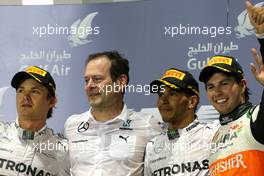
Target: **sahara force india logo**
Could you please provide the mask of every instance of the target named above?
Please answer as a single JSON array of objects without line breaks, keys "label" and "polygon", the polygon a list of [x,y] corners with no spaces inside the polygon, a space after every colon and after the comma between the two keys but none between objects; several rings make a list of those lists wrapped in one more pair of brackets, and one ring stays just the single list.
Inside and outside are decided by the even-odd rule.
[{"label": "sahara force india logo", "polygon": [[27,165],[23,163],[17,163],[11,160],[7,160],[2,158],[0,158],[0,167],[1,171],[3,169],[8,170],[8,173],[14,172],[15,173],[23,173],[29,176],[55,176],[55,175],[50,173],[43,170],[41,170],[36,167],[32,167],[31,165]]},{"label": "sahara force india logo", "polygon": [[229,147],[233,145],[234,141],[238,139],[239,133],[241,133],[241,132],[243,128],[243,123],[244,122],[240,121],[239,122],[230,126],[228,132],[224,134],[221,135],[218,130],[212,140],[215,147],[212,152],[213,153],[218,152],[216,151],[221,150]]}]

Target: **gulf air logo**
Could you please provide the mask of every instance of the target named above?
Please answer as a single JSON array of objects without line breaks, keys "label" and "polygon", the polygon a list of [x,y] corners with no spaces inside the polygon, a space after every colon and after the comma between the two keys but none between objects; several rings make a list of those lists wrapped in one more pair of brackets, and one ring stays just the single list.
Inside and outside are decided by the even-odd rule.
[{"label": "gulf air logo", "polygon": [[218,63],[223,64],[231,65],[232,63],[232,59],[230,58],[218,56],[214,57],[208,61],[207,65],[205,66],[210,66],[214,64],[220,64]]},{"label": "gulf air logo", "polygon": [[173,77],[180,80],[184,80],[182,79],[184,78],[186,74],[180,71],[176,70],[168,70],[161,79],[168,77]]},{"label": "gulf air logo", "polygon": [[47,72],[43,70],[33,66],[28,68],[27,67],[26,72],[30,73],[34,73],[40,75],[44,77],[45,76]]},{"label": "gulf air logo", "polygon": [[76,22],[75,20],[71,26],[71,33],[68,37],[68,40],[71,47],[75,47],[80,45],[84,45],[88,43],[92,42],[92,41],[89,36],[91,36],[91,34],[95,34],[96,35],[100,33],[99,28],[100,27],[92,27],[92,22],[95,17],[98,13],[99,12],[94,12],[89,14],[83,19],[77,19]]}]

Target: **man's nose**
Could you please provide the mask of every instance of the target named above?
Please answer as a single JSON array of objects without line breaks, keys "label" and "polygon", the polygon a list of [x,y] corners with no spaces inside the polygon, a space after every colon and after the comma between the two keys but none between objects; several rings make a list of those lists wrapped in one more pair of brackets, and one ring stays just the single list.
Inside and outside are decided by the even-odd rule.
[{"label": "man's nose", "polygon": [[91,79],[88,79],[90,80],[86,82],[85,88],[88,90],[95,88],[96,86],[95,82]]},{"label": "man's nose", "polygon": [[30,93],[28,92],[24,92],[23,95],[23,100],[27,102],[30,101]]},{"label": "man's nose", "polygon": [[167,103],[168,101],[168,95],[166,94],[162,94],[159,98],[159,100],[163,103]]},{"label": "man's nose", "polygon": [[222,90],[220,86],[216,86],[214,92],[216,96],[218,96],[222,94]]}]

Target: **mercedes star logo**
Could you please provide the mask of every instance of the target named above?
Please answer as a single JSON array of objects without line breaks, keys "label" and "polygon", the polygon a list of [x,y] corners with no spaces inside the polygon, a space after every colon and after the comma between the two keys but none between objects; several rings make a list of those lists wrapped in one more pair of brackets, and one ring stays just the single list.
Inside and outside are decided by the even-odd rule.
[{"label": "mercedes star logo", "polygon": [[78,132],[82,133],[83,132],[87,131],[89,127],[89,123],[87,122],[82,122],[78,127]]}]

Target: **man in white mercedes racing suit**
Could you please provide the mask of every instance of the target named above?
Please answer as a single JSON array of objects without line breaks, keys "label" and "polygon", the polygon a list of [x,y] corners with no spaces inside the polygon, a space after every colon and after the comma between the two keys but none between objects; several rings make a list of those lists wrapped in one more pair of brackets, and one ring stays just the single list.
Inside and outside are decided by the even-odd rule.
[{"label": "man in white mercedes racing suit", "polygon": [[87,112],[69,117],[65,124],[65,136],[69,139],[69,143],[71,168],[71,174],[74,176],[139,176],[143,175],[144,152],[147,143],[152,137],[160,132],[160,127],[157,120],[153,116],[129,110],[123,101],[125,88],[129,81],[129,75],[128,77],[129,67],[128,60],[124,58],[116,51],[105,51],[107,52],[98,53],[90,55],[86,62],[84,75],[85,85],[85,90],[90,104],[90,108]]},{"label": "man in white mercedes racing suit", "polygon": [[57,175],[65,176],[69,175],[69,171],[66,166],[67,156],[67,141],[54,134],[53,133],[52,129],[47,128],[46,124],[46,120],[52,116],[52,111],[57,101],[55,93],[56,86],[54,81],[49,72],[35,66],[31,66],[22,71],[15,74],[10,85],[16,89],[16,104],[18,116],[16,122],[8,123],[0,123],[0,175],[3,176],[59,176]]},{"label": "man in white mercedes racing suit", "polygon": [[173,175],[186,176],[203,176],[208,174],[209,163],[208,158],[209,152],[212,146],[210,144],[212,137],[218,126],[218,122],[204,123],[199,122],[195,113],[196,108],[199,101],[199,87],[197,82],[189,72],[175,68],[171,68],[165,72],[165,74],[158,80],[154,80],[150,85],[152,93],[157,93],[159,97],[158,96],[157,106],[161,115],[163,120],[167,125],[162,134],[154,138],[147,144],[144,167],[144,176],[169,176]]}]

